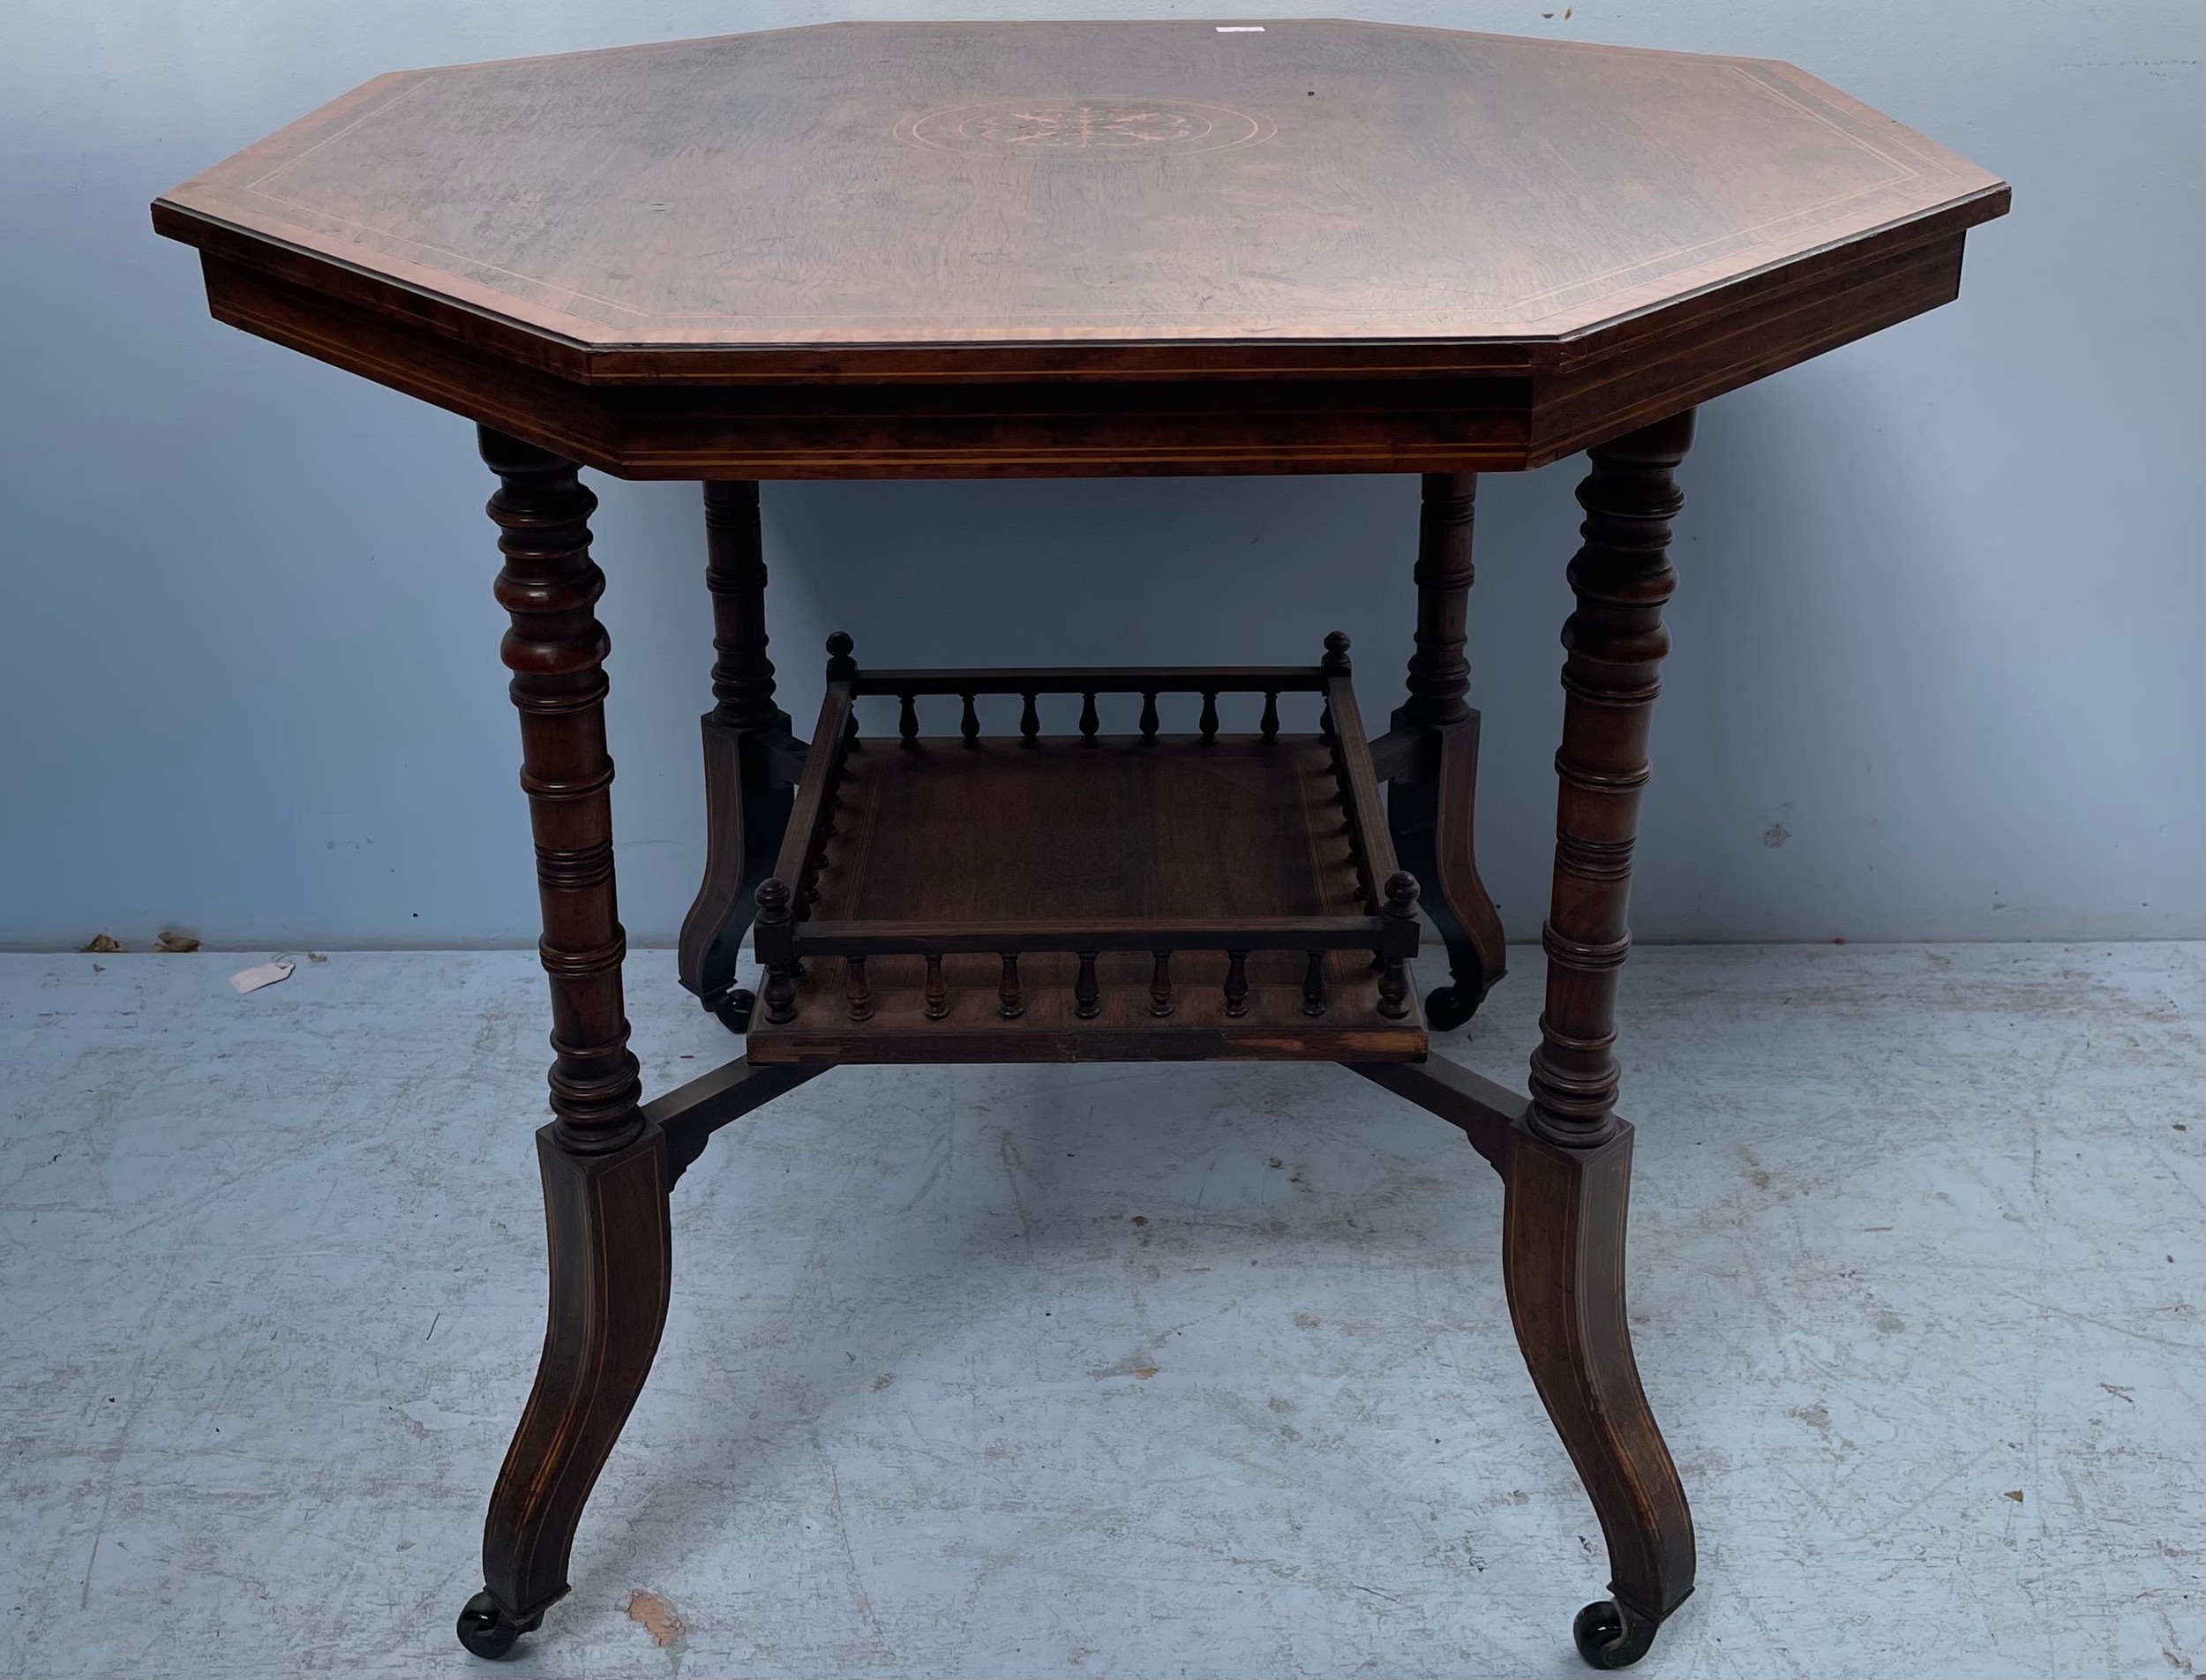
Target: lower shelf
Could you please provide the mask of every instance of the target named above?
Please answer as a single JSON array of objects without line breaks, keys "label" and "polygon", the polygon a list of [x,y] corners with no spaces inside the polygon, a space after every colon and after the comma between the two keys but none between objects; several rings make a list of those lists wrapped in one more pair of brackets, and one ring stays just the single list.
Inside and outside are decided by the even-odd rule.
[{"label": "lower shelf", "polygon": [[[839,672],[831,668],[829,696],[776,876],[761,889],[757,948],[770,973],[747,1038],[753,1063],[1170,1060],[1408,1061],[1427,1054],[1427,1036],[1406,960],[1415,949],[1414,881],[1396,873],[1345,668],[1176,673]],[[1140,735],[1106,735],[1095,727],[1096,694],[1106,677],[1146,696]],[[1174,679],[1206,700],[1204,733],[1175,736],[1156,730],[1154,695]],[[972,690],[1026,694],[1021,736],[986,738],[972,727]],[[1268,697],[1262,733],[1219,733],[1210,697],[1236,684]],[[961,737],[920,737],[913,726],[913,694],[967,693]],[[1269,695],[1294,687],[1324,700],[1325,719],[1315,733],[1282,731]],[[868,694],[901,699],[900,735],[860,737],[852,705]],[[1040,734],[1037,709],[1054,694],[1084,699],[1080,735]]]}]

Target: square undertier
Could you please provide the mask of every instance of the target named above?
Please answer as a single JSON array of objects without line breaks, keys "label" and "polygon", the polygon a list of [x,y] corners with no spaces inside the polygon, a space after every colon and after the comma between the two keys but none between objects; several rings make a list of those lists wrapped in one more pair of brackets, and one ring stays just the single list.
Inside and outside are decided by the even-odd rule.
[{"label": "square undertier", "polygon": [[[1018,962],[1024,1014],[1007,1020],[998,1001],[1002,959],[992,950],[942,957],[948,1015],[927,1019],[922,956],[869,956],[870,1020],[850,1019],[844,959],[806,956],[793,1024],[777,1025],[754,1016],[747,1048],[753,1062],[1244,1059],[1391,1061],[1422,1059],[1428,1045],[1413,983],[1406,1018],[1383,1017],[1370,949],[1328,952],[1324,1014],[1305,1012],[1302,950],[1256,950],[1248,956],[1246,1014],[1226,1014],[1227,950],[1174,947],[1174,930],[1259,918],[1369,918],[1351,856],[1329,747],[1314,735],[1252,736],[1075,739],[923,739],[911,746],[870,739],[850,750],[807,926],[925,925],[1128,923],[1156,936],[1138,950],[1104,951],[1097,961],[1099,1010],[1092,1020],[1075,1015],[1075,953],[1029,950]],[[1152,1013],[1152,949],[1172,949],[1170,1016]]]}]

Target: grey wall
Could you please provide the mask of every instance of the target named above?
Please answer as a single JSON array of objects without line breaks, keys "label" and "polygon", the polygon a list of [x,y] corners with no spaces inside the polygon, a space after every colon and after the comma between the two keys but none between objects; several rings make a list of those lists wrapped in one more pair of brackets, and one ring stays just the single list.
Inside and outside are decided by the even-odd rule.
[{"label": "grey wall", "polygon": [[[1641,937],[1718,940],[2195,936],[2202,931],[2202,297],[2200,14],[2195,0],[2070,4],[1654,0],[1396,0],[1366,14],[1401,21],[1790,58],[2012,179],[2015,214],[1974,235],[1962,304],[1713,404],[1694,458],[1634,920]],[[527,943],[536,932],[514,726],[502,694],[485,479],[465,424],[209,322],[191,254],[148,233],[145,203],[163,188],[381,70],[856,16],[1169,13],[1152,0],[971,0],[912,10],[575,0],[499,4],[15,0],[0,71],[0,535],[8,596],[0,680],[0,943],[44,947],[178,926],[236,946]],[[1369,714],[1384,714],[1408,643],[1414,479],[769,487],[776,646],[799,718],[816,706],[820,640],[840,625],[881,661],[1275,659],[1307,656],[1335,625],[1354,636]],[[709,650],[694,489],[601,482],[624,913],[640,943],[670,940],[701,864],[695,733]],[[1484,485],[1473,651],[1488,743],[1480,829],[1485,869],[1514,934],[1534,934],[1542,909],[1575,462]]]}]

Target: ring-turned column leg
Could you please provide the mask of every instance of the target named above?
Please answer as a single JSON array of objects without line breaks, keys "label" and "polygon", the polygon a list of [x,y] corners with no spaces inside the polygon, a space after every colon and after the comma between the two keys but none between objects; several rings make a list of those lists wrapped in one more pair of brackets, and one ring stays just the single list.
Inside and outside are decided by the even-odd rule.
[{"label": "ring-turned column leg", "polygon": [[1481,715],[1467,704],[1470,672],[1465,655],[1467,599],[1472,582],[1475,474],[1423,474],[1419,551],[1414,574],[1418,597],[1415,645],[1407,672],[1408,701],[1393,713],[1383,757],[1391,776],[1387,820],[1398,859],[1421,882],[1421,904],[1442,935],[1449,954],[1452,984],[1429,993],[1425,1008],[1431,1025],[1445,1031],[1467,1020],[1505,970],[1505,944],[1500,919],[1478,875],[1473,838]]},{"label": "ring-turned column leg", "polygon": [[769,656],[763,597],[769,576],[762,559],[758,484],[754,481],[708,481],[703,487],[708,548],[707,581],[713,601],[716,658],[711,675],[716,706],[701,719],[705,765],[708,863],[702,883],[679,935],[678,966],[680,981],[735,1031],[747,1031],[754,1000],[750,992],[733,986],[739,949],[754,912],[755,889],[773,867],[793,800],[806,749],[793,737],[792,720],[776,703],[775,669]]},{"label": "ring-turned column leg", "polygon": [[1549,963],[1541,1044],[1531,1057],[1530,1105],[1512,1135],[1504,1230],[1504,1265],[1512,1318],[1534,1383],[1595,1506],[1609,1552],[1613,1601],[1586,1607],[1573,1630],[1581,1654],[1598,1668],[1623,1667],[1646,1653],[1659,1625],[1692,1591],[1696,1558],[1690,1515],[1680,1481],[1648,1406],[1634,1363],[1625,1309],[1624,1263],[1632,1132],[1615,1114],[1619,1070],[1613,1052],[1617,981],[1629,946],[1626,917],[1630,870],[1660,663],[1669,646],[1661,612],[1676,582],[1667,556],[1671,521],[1683,505],[1671,475],[1692,441],[1690,410],[1591,451],[1591,471],[1577,492],[1586,512],[1582,546],[1569,568],[1577,608],[1564,631],[1565,706],[1551,908],[1542,938]]},{"label": "ring-turned column leg", "polygon": [[626,939],[617,917],[604,707],[606,637],[594,613],[604,579],[590,558],[588,518],[597,503],[571,461],[484,428],[481,454],[502,482],[490,506],[505,559],[496,593],[512,618],[502,649],[522,729],[522,784],[530,802],[553,1023],[551,1104],[556,1117],[536,1137],[548,1219],[551,1289],[545,1343],[535,1385],[491,1499],[484,1541],[486,1587],[460,1615],[461,1641],[478,1655],[502,1656],[566,1590],[568,1554],[583,1505],[647,1376],[665,1317],[670,1286],[669,1173],[664,1136],[641,1114],[639,1064],[629,1050],[620,980]]}]

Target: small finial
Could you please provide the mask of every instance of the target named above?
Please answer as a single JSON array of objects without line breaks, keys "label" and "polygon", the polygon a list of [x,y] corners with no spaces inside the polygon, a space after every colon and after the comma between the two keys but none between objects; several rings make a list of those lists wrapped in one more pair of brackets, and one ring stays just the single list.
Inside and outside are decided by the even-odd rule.
[{"label": "small finial", "polygon": [[779,919],[788,910],[792,897],[791,888],[777,877],[770,877],[760,883],[755,894],[756,902],[761,914],[770,921]]},{"label": "small finial", "polygon": [[839,630],[829,634],[826,641],[826,649],[829,656],[827,672],[829,680],[846,679],[856,675],[857,665],[852,655],[855,642],[847,633]]},{"label": "small finial", "polygon": [[1346,673],[1351,669],[1348,653],[1350,640],[1347,634],[1337,630],[1328,634],[1324,639],[1325,652],[1322,664],[1329,672]]},{"label": "small finial", "polygon": [[1420,886],[1414,875],[1406,871],[1398,871],[1388,878],[1384,886],[1387,913],[1404,919],[1414,916],[1420,894]]}]

